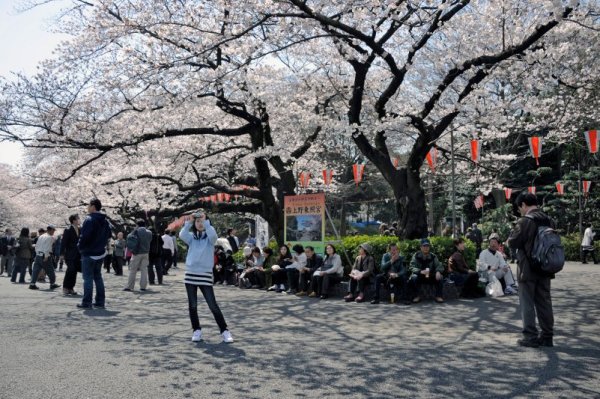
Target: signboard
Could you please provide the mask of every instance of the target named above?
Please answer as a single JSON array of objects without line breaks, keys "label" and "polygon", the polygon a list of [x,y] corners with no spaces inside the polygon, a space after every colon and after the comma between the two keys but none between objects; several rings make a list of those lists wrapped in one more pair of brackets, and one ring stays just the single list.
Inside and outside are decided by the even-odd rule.
[{"label": "signboard", "polygon": [[268,246],[269,242],[269,225],[267,221],[260,216],[258,214],[255,218],[256,245],[259,248],[264,248]]},{"label": "signboard", "polygon": [[293,245],[297,244],[313,246],[316,253],[324,254],[325,218],[325,193],[310,194],[291,196],[284,196],[284,215],[285,219],[284,223],[285,229],[284,239],[285,243]]}]

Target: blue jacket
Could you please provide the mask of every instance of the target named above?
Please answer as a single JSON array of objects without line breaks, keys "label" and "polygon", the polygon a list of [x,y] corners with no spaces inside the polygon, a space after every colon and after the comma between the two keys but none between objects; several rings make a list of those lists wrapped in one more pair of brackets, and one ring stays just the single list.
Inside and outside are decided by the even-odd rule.
[{"label": "blue jacket", "polygon": [[205,233],[202,239],[196,239],[190,229],[192,226],[192,221],[186,221],[179,234],[179,238],[188,245],[188,250],[186,260],[186,273],[198,274],[199,273],[212,273],[214,265],[214,246],[218,237],[216,231],[211,225],[209,220],[204,221]]},{"label": "blue jacket", "polygon": [[95,212],[88,215],[83,222],[80,232],[79,240],[77,246],[82,256],[100,256],[106,253],[106,246],[111,234],[110,227],[105,214],[97,212]]}]

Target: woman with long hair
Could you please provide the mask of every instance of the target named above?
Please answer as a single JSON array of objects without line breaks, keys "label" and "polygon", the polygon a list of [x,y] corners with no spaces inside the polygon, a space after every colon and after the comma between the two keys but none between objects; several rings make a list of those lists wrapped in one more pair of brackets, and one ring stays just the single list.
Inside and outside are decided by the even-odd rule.
[{"label": "woman with long hair", "polygon": [[188,251],[186,259],[186,271],[184,277],[189,306],[189,314],[193,331],[192,342],[198,342],[202,340],[202,333],[197,310],[197,291],[200,290],[218,325],[224,342],[229,343],[234,342],[223,315],[216,301],[213,286],[214,248],[217,237],[217,233],[204,213],[196,213],[188,217],[178,237],[188,245]]},{"label": "woman with long hair", "polygon": [[29,229],[25,226],[21,231],[16,244],[17,249],[16,251],[14,265],[11,277],[11,282],[16,283],[17,274],[20,274],[19,280],[19,284],[25,284],[25,277],[30,260],[34,251],[31,239],[29,237]]},{"label": "woman with long hair", "polygon": [[281,292],[285,290],[285,283],[287,279],[287,274],[286,267],[294,262],[293,261],[292,256],[289,249],[286,245],[282,245],[279,249],[279,256],[276,263],[271,267],[272,272],[271,275],[273,285],[267,290],[272,291]]},{"label": "woman with long hair", "polygon": [[344,269],[342,265],[341,257],[336,253],[336,249],[334,245],[328,244],[325,249],[326,255],[322,267],[317,268],[312,277],[309,297],[315,297],[320,296],[321,299],[327,299],[329,287],[334,284],[339,283],[342,279]]}]

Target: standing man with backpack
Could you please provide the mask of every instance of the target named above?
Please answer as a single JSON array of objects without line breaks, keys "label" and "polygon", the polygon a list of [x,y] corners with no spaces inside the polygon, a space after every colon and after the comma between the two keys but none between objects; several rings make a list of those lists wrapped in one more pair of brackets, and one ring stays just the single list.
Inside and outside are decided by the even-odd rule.
[{"label": "standing man with backpack", "polygon": [[[511,251],[515,251],[518,264],[517,277],[519,284],[519,297],[523,326],[523,338],[516,342],[521,346],[528,347],[553,346],[553,330],[554,320],[550,290],[550,280],[554,278],[554,274],[542,270],[545,266],[541,264],[535,250],[539,248],[541,239],[539,233],[546,231],[556,234],[552,229],[543,229],[543,227],[554,228],[554,222],[537,207],[537,198],[533,193],[523,192],[516,198],[516,205],[522,218],[517,223],[508,240]],[[536,313],[541,331],[539,337],[536,326]]]}]

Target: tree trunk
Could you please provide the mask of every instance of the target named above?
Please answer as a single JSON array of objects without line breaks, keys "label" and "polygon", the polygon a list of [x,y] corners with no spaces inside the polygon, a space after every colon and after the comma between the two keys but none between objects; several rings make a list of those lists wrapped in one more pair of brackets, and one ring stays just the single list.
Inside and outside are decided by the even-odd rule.
[{"label": "tree trunk", "polygon": [[427,215],[425,193],[421,186],[419,170],[412,171],[402,168],[399,172],[397,180],[393,186],[396,200],[396,207],[399,218],[399,235],[404,238],[409,239],[417,239],[427,237]]}]

